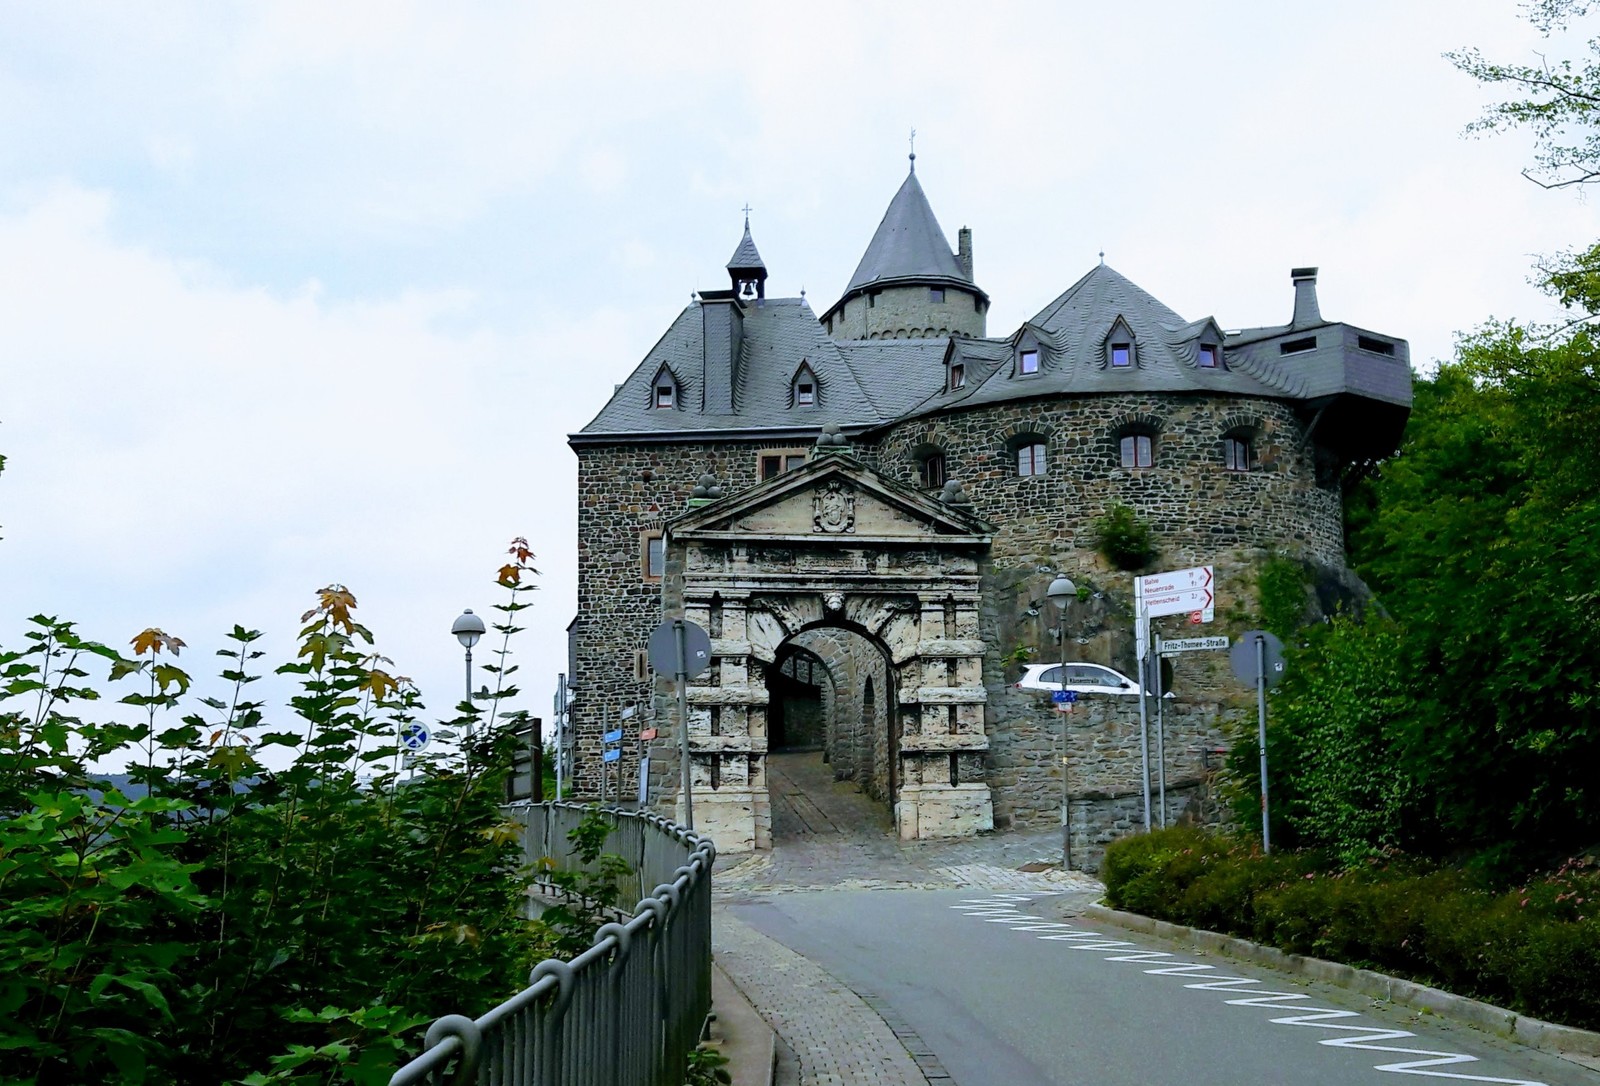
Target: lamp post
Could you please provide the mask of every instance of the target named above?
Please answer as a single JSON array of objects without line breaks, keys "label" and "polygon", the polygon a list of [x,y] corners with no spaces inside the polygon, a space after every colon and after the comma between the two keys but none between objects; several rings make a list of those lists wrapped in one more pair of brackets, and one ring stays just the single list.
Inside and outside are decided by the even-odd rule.
[{"label": "lamp post", "polygon": [[484,634],[486,630],[483,620],[468,608],[454,621],[451,631],[465,650],[466,702],[469,707],[467,740],[470,745],[472,738],[472,719],[470,715],[470,707],[472,695],[472,648]]},{"label": "lamp post", "polygon": [[[1046,595],[1058,608],[1058,638],[1060,642],[1061,658],[1059,677],[1062,695],[1066,690],[1066,653],[1065,616],[1068,603],[1076,597],[1076,587],[1073,581],[1064,575],[1058,575],[1048,587]],[[1063,837],[1063,871],[1071,871],[1070,822],[1070,798],[1068,774],[1068,725],[1066,712],[1058,707],[1061,718],[1061,740],[1062,744],[1061,767],[1062,780],[1061,817]]]}]

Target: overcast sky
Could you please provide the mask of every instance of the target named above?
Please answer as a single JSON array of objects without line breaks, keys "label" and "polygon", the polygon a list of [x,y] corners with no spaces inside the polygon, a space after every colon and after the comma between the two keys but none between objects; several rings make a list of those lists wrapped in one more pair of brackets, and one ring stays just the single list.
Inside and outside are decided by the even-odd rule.
[{"label": "overcast sky", "polygon": [[384,650],[440,712],[459,697],[461,653],[448,631],[459,610],[503,601],[492,577],[512,536],[527,535],[545,576],[518,649],[528,708],[546,716],[575,604],[575,462],[564,437],[587,423],[698,288],[723,288],[746,202],[773,296],[807,295],[819,313],[838,297],[905,172],[908,131],[915,126],[918,175],[948,236],[973,228],[977,283],[993,297],[989,333],[1005,336],[1104,258],[1188,319],[1214,315],[1225,328],[1286,321],[1292,309],[1289,267],[1319,265],[1323,315],[1408,339],[1419,367],[1450,355],[1453,334],[1494,317],[1546,318],[1550,306],[1527,283],[1532,255],[1594,241],[1595,208],[1523,181],[1527,136],[1462,137],[1490,96],[1440,56],[1468,45],[1507,61],[1574,52],[1580,36],[1546,42],[1521,21],[1513,1],[1083,4],[1077,3],[549,4],[341,3],[0,6],[0,454],[0,645],[16,645],[27,614],[56,613],[116,646],[151,624],[183,638],[200,673],[234,622],[265,630],[270,662],[287,659],[299,616],[326,583],[349,585]]}]

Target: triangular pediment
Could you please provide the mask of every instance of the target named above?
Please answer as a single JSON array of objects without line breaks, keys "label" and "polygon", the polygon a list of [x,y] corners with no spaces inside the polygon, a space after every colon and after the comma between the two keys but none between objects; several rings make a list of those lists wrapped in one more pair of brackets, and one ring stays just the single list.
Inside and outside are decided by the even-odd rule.
[{"label": "triangular pediment", "polygon": [[983,545],[989,543],[995,528],[965,508],[950,504],[867,468],[848,454],[832,452],[739,493],[688,512],[668,523],[672,538],[709,540],[754,539],[822,541],[832,539],[890,543],[940,542]]}]

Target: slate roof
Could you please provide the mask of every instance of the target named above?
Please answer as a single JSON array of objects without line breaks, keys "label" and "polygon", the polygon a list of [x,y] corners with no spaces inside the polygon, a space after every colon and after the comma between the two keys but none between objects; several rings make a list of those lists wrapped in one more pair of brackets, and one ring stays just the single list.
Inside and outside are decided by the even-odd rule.
[{"label": "slate roof", "polygon": [[[1215,319],[1186,320],[1112,268],[1102,264],[1091,270],[1008,338],[832,341],[804,299],[771,298],[743,310],[743,335],[733,414],[703,413],[704,333],[700,304],[688,306],[597,416],[575,437],[642,436],[721,431],[787,430],[813,432],[832,422],[854,431],[943,411],[1053,395],[1187,391],[1305,400],[1342,391],[1346,372],[1342,345],[1360,330],[1325,322],[1309,330],[1275,326],[1226,337]],[[1384,370],[1362,380],[1380,400],[1409,404],[1409,371],[1402,357],[1357,361]],[[1119,320],[1130,331],[1136,363],[1126,368],[1108,366],[1104,346]],[[816,375],[819,401],[812,407],[791,406],[791,384],[802,362]],[[681,387],[677,409],[654,408],[652,382],[665,365]],[[1319,333],[1327,340],[1314,353],[1283,355],[1273,335]],[[1041,353],[1038,376],[1015,375],[1015,359],[1022,340],[1031,340]],[[1222,364],[1214,369],[1196,365],[1201,341],[1223,345]],[[946,361],[965,365],[965,387],[948,391]]]},{"label": "slate roof", "polygon": [[[837,344],[829,337],[806,301],[800,298],[769,298],[743,308],[743,333],[733,415],[701,412],[704,374],[704,328],[700,303],[688,306],[580,435],[686,434],[704,431],[800,428],[814,431],[831,422],[855,429],[884,420]],[[670,410],[653,407],[653,382],[663,365],[671,371],[680,386],[679,406]],[[817,404],[790,407],[790,384],[802,363],[809,366],[817,382]],[[935,342],[935,359],[944,341]]]},{"label": "slate roof", "polygon": [[727,270],[766,270],[764,263],[752,239],[748,219],[746,219],[742,239],[726,266]]},{"label": "slate roof", "polygon": [[860,263],[841,297],[845,297],[872,284],[906,279],[925,280],[950,280],[971,286],[973,281],[963,272],[912,169],[891,202]]}]

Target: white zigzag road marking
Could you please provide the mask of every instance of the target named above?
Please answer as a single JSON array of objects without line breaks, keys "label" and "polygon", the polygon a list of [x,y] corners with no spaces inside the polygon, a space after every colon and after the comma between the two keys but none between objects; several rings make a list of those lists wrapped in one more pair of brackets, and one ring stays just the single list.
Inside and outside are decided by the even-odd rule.
[{"label": "white zigzag road marking", "polygon": [[[1478,1058],[1464,1053],[1434,1051],[1375,1043],[1417,1037],[1412,1031],[1339,1023],[1335,1020],[1362,1017],[1358,1012],[1331,1008],[1301,1007],[1298,1014],[1268,1019],[1269,1023],[1349,1032],[1355,1035],[1320,1039],[1318,1043],[1323,1046],[1400,1054],[1417,1058],[1373,1066],[1381,1072],[1512,1086],[1548,1086],[1540,1081],[1473,1075],[1432,1069],[1478,1062]],[[969,899],[950,907],[990,923],[1009,923],[1012,931],[1053,932],[1036,936],[1042,940],[1066,942],[1071,950],[1117,950],[1138,946],[1132,942],[1106,939],[1101,933],[1076,929],[1066,924],[1036,922],[1038,918],[1016,911],[1012,905],[1032,900],[1035,896],[1007,894],[984,899]],[[1186,989],[1238,993],[1240,997],[1223,1001],[1230,1006],[1275,1007],[1310,999],[1306,993],[1274,991],[1258,987],[1262,982],[1253,978],[1230,976],[1209,976],[1205,981],[1185,984]],[[1196,976],[1212,973],[1216,967],[1202,963],[1178,962],[1143,970],[1147,975]],[[1171,953],[1136,949],[1133,953],[1107,954],[1103,960],[1119,962],[1152,962],[1172,958]]]}]

